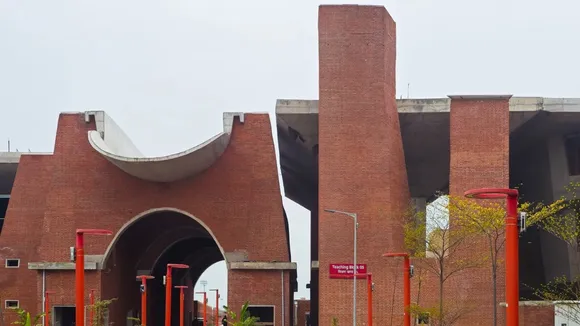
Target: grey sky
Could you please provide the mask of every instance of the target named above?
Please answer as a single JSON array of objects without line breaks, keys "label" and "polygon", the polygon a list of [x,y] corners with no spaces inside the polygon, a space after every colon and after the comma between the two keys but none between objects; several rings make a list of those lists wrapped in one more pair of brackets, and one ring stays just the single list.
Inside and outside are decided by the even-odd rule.
[{"label": "grey sky", "polygon": [[[311,0],[197,1],[106,0],[96,1],[61,0],[41,1],[0,0],[0,150],[6,150],[5,140],[11,138],[13,147],[23,151],[52,151],[58,112],[103,109],[122,127],[142,152],[153,156],[173,153],[200,143],[220,131],[222,111],[273,112],[276,98],[318,99],[317,12],[320,2]],[[523,96],[580,97],[576,76],[580,75],[579,56],[580,21],[577,17],[580,5],[577,1],[499,0],[477,1],[453,0],[394,0],[390,1],[368,1],[363,4],[385,5],[397,22],[398,53],[397,70],[398,94],[406,97],[409,82],[411,97],[443,97],[449,94],[497,93]],[[309,220],[307,211],[285,199],[290,220],[293,258],[299,263],[299,297],[308,295],[305,285],[309,279]],[[210,288],[225,283],[225,268],[222,263],[205,274]]]}]

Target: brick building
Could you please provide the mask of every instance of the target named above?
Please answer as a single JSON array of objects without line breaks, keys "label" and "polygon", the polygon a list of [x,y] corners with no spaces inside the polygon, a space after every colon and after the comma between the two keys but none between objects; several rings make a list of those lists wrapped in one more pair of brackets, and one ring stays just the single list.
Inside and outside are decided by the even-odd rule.
[{"label": "brick building", "polygon": [[[6,209],[0,220],[0,254],[6,262],[0,273],[0,292],[3,307],[16,305],[34,311],[42,311],[42,292],[52,290],[53,318],[64,320],[74,312],[74,271],[68,254],[77,228],[105,228],[114,231],[114,237],[87,237],[86,281],[102,298],[118,298],[111,308],[110,320],[118,325],[139,311],[139,284],[133,280],[138,273],[150,273],[157,278],[150,284],[149,318],[153,326],[163,324],[163,275],[166,262],[188,263],[192,268],[175,274],[175,281],[192,286],[208,266],[225,259],[228,267],[228,305],[238,307],[247,299],[277,326],[295,325],[293,293],[296,289],[296,267],[290,256],[287,220],[280,193],[272,132],[268,114],[225,113],[223,132],[193,149],[167,157],[144,158],[122,131],[103,111],[64,113],[59,116],[54,152],[50,153],[0,153],[0,208]],[[374,325],[400,324],[402,319],[401,290],[393,280],[393,271],[400,269],[400,261],[381,258],[385,251],[403,251],[402,214],[412,200],[424,208],[439,192],[458,194],[475,187],[505,187],[523,184],[521,190],[528,200],[551,200],[560,196],[563,186],[580,175],[579,157],[580,99],[525,98],[502,95],[461,95],[438,99],[395,99],[396,25],[383,6],[321,6],[319,14],[319,100],[277,100],[276,119],[280,163],[286,196],[311,211],[311,273],[309,310],[312,325],[328,325],[334,316],[344,325],[352,318],[352,281],[329,278],[329,265],[352,262],[353,223],[325,212],[326,208],[358,213],[359,222],[358,262],[374,273]],[[521,284],[537,285],[559,274],[572,275],[567,246],[545,233],[531,228],[520,237]],[[456,300],[472,300],[479,308],[466,317],[466,325],[490,325],[492,312],[490,270],[480,269],[453,280],[451,295]],[[358,325],[366,325],[366,294],[362,281],[357,296]],[[540,305],[528,309],[547,321],[554,308]],[[503,300],[503,269],[499,269],[499,296]]]}]

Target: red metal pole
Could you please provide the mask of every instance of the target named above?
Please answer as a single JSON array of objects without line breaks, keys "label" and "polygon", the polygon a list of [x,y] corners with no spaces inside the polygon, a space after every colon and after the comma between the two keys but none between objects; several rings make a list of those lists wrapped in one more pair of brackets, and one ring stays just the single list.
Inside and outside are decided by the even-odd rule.
[{"label": "red metal pole", "polygon": [[76,325],[84,325],[84,270],[84,238],[83,233],[77,233],[76,240],[75,263],[75,274],[76,302],[75,300],[76,306],[75,312],[76,314]]},{"label": "red metal pole", "polygon": [[206,312],[207,314],[206,308],[207,298],[207,294],[204,290],[204,292],[195,292],[198,294],[203,294],[203,326],[207,326],[207,319]]},{"label": "red metal pole", "polygon": [[367,293],[368,297],[367,302],[368,302],[368,306],[367,311],[368,309],[368,326],[372,326],[373,322],[373,299],[372,278],[372,274],[368,272],[367,277]]},{"label": "red metal pole", "polygon": [[519,253],[518,242],[519,240],[517,222],[517,195],[507,195],[507,202],[506,227],[506,298],[507,307],[506,316],[508,326],[519,326]]},{"label": "red metal pole", "polygon": [[404,310],[405,308],[404,315],[404,326],[410,326],[411,324],[410,301],[411,303],[410,284],[410,260],[407,254],[404,258]]},{"label": "red metal pole", "polygon": [[219,289],[210,289],[210,291],[215,291],[216,293],[216,302],[215,310],[216,308],[215,316],[215,320],[214,325],[218,326],[219,316],[219,297],[220,299],[219,293]]},{"label": "red metal pole", "polygon": [[473,189],[468,191],[464,194],[467,198],[490,199],[495,199],[506,198],[506,216],[505,220],[506,228],[506,247],[505,251],[506,259],[506,286],[506,316],[507,326],[519,326],[519,240],[517,222],[517,208],[519,192],[515,189],[501,188],[483,188],[479,189]]},{"label": "red metal pole", "polygon": [[208,293],[204,292],[204,301],[203,310],[204,308],[203,316],[204,320],[203,321],[203,326],[207,326],[207,294]]},{"label": "red metal pole", "polygon": [[97,229],[77,229],[76,232],[75,259],[76,262],[75,267],[75,307],[75,317],[76,325],[85,325],[84,284],[84,234],[107,235],[112,235],[112,231]]},{"label": "red metal pole", "polygon": [[403,326],[411,326],[410,305],[410,261],[408,253],[385,253],[382,257],[403,257],[404,259],[404,299],[404,321]]},{"label": "red metal pole", "polygon": [[152,279],[154,279],[154,276],[146,275],[139,275],[138,277],[137,275],[137,280],[141,280],[141,326],[146,326],[147,322],[147,280]]},{"label": "red metal pole", "polygon": [[90,304],[91,306],[89,318],[90,318],[90,323],[89,321],[90,326],[94,325],[93,324],[94,318],[94,301],[95,303],[94,295],[95,289],[91,289],[90,292],[89,296],[90,298]]},{"label": "red metal pole", "polygon": [[45,326],[49,326],[50,324],[50,309],[49,298],[49,294],[53,294],[56,292],[50,291],[46,291],[45,294],[45,311],[44,324]]},{"label": "red metal pole", "polygon": [[166,291],[165,295],[166,299],[165,312],[165,326],[171,326],[171,300],[172,280],[172,268],[179,268],[186,269],[190,266],[183,264],[167,264],[166,279]]},{"label": "red metal pole", "polygon": [[186,286],[176,286],[174,287],[180,289],[180,326],[184,326],[184,302],[185,300],[184,289],[189,288]]}]

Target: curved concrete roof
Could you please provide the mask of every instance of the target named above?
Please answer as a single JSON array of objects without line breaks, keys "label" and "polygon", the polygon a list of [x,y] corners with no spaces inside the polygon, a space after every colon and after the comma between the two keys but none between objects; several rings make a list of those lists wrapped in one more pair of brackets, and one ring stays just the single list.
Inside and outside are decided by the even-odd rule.
[{"label": "curved concrete roof", "polygon": [[126,135],[104,111],[87,111],[84,119],[89,122],[92,115],[95,119],[96,129],[88,132],[88,141],[94,149],[112,163],[128,174],[144,180],[156,182],[172,182],[199,174],[208,168],[223,154],[229,143],[235,115],[243,122],[243,113],[223,113],[223,132],[196,146],[178,153],[159,157],[145,157],[135,146]]}]

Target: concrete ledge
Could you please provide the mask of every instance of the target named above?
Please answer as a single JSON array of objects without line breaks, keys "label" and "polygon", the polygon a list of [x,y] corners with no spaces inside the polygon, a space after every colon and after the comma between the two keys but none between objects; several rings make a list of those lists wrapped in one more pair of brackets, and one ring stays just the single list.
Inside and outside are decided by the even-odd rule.
[{"label": "concrete ledge", "polygon": [[509,99],[513,96],[511,95],[448,95],[449,98],[453,100],[492,100]]},{"label": "concrete ledge", "polygon": [[297,270],[297,264],[293,262],[229,262],[229,269],[236,270]]},{"label": "concrete ledge", "polygon": [[[552,301],[519,301],[519,305],[520,307],[527,306],[533,307],[534,306],[552,306],[556,303]],[[506,307],[506,303],[501,301],[499,305],[502,307]]]},{"label": "concrete ledge", "polygon": [[[32,262],[28,264],[28,269],[33,270],[75,270],[75,263],[71,262]],[[97,262],[85,262],[85,270],[97,270]]]}]

